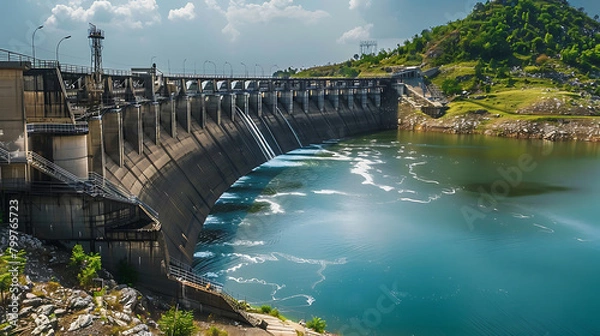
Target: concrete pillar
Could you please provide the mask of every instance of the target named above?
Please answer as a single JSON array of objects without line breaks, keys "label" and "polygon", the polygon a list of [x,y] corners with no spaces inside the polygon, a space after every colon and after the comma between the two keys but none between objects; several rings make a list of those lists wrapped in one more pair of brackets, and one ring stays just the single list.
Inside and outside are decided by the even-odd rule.
[{"label": "concrete pillar", "polygon": [[124,135],[125,141],[129,142],[139,155],[143,153],[143,125],[141,111],[141,105],[137,104],[130,104],[123,110],[124,116],[123,115],[124,125]]},{"label": "concrete pillar", "polygon": [[351,109],[355,108],[354,107],[354,100],[353,89],[344,89],[342,92],[343,95],[345,95],[348,108]]},{"label": "concrete pillar", "polygon": [[331,102],[333,106],[336,111],[339,109],[339,89],[332,89],[328,91],[328,98]]},{"label": "concrete pillar", "polygon": [[324,110],[324,90],[322,89],[317,89],[316,92],[317,100],[317,104],[318,108],[322,113]]},{"label": "concrete pillar", "polygon": [[162,127],[164,127],[171,137],[175,138],[177,134],[176,133],[176,114],[175,101],[172,97],[160,103],[160,122]]},{"label": "concrete pillar", "polygon": [[103,131],[104,149],[107,155],[118,165],[122,168],[124,161],[124,148],[123,127],[121,111],[120,109],[113,109],[103,115]]},{"label": "concrete pillar", "polygon": [[160,145],[160,104],[157,102],[153,102],[149,104],[142,105],[142,112],[143,128],[144,132],[156,145]]},{"label": "concrete pillar", "polygon": [[224,94],[222,97],[222,108],[226,115],[228,115],[232,121],[234,120],[235,112],[235,108],[236,104],[235,99],[235,94]]},{"label": "concrete pillar", "polygon": [[249,112],[249,99],[250,95],[248,93],[244,93],[242,94],[237,94],[236,97],[236,105],[246,114],[250,113]]},{"label": "concrete pillar", "polygon": [[263,99],[261,92],[255,91],[257,92],[254,92],[250,93],[250,104],[251,110],[255,112],[258,117],[262,116],[262,105]]},{"label": "concrete pillar", "polygon": [[177,120],[179,124],[187,133],[191,133],[191,100],[189,96],[183,96],[179,95],[176,100],[176,112]]},{"label": "concrete pillar", "polygon": [[360,89],[359,90],[359,97],[361,104],[362,108],[365,109],[367,108],[368,100],[367,93],[367,89],[363,88],[362,88]]},{"label": "concrete pillar", "polygon": [[371,96],[374,103],[377,108],[381,107],[381,94],[379,89],[375,88],[376,89],[371,89]]},{"label": "concrete pillar", "polygon": [[294,92],[293,90],[283,90],[285,91],[281,91],[281,101],[285,109],[290,115],[293,114],[293,110]]},{"label": "concrete pillar", "polygon": [[264,93],[264,100],[265,104],[270,107],[272,111],[275,111],[277,107],[278,103],[277,91],[268,91]]},{"label": "concrete pillar", "polygon": [[209,95],[207,96],[206,105],[206,110],[208,115],[212,117],[215,122],[219,125],[221,124],[221,111],[222,113],[221,104],[221,100],[222,96],[218,94],[213,94],[215,95]]},{"label": "concrete pillar", "polygon": [[297,102],[299,102],[302,107],[303,111],[308,114],[309,106],[310,93],[309,90],[305,90],[300,90],[296,91],[296,98]]},{"label": "concrete pillar", "polygon": [[203,95],[194,96],[190,97],[191,112],[191,116],[203,129],[205,126],[205,112],[204,95],[202,94]]},{"label": "concrete pillar", "polygon": [[98,174],[104,177],[105,175],[105,166],[104,147],[102,131],[103,131],[103,123],[101,117],[92,117],[88,122],[89,133],[88,136],[88,154],[89,160],[88,162],[89,170]]}]

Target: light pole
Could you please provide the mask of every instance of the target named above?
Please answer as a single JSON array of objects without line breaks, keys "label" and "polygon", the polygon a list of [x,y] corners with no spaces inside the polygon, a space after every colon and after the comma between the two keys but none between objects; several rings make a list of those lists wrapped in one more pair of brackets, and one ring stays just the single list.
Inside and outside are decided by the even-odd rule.
[{"label": "light pole", "polygon": [[264,68],[259,64],[255,64],[255,71],[257,66],[261,68],[261,76],[264,77]]},{"label": "light pole", "polygon": [[223,66],[223,73],[224,77],[226,76],[225,71],[225,65],[229,65],[230,69],[230,77],[233,77],[233,70],[232,65],[228,62],[226,61]]},{"label": "light pole", "polygon": [[56,59],[57,65],[59,62],[59,47],[61,43],[63,40],[71,38],[71,35],[63,37],[57,44],[56,49]]},{"label": "light pole", "polygon": [[194,61],[194,76],[196,76],[196,61]]},{"label": "light pole", "polygon": [[242,62],[241,61],[241,65],[245,66],[244,67],[244,76],[247,77],[248,77],[248,73],[246,64]]},{"label": "light pole", "polygon": [[270,72],[272,74],[274,74],[273,69],[274,68],[278,69],[278,66],[275,64],[271,67]]},{"label": "light pole", "polygon": [[184,59],[183,62],[183,74],[185,77],[185,64],[187,59]]},{"label": "light pole", "polygon": [[44,27],[43,25],[39,25],[34,31],[32,35],[32,48],[33,64],[34,62],[33,67],[35,67],[36,56],[35,55],[35,36],[36,32]]},{"label": "light pole", "polygon": [[215,63],[209,60],[206,60],[203,65],[203,71],[205,76],[206,74],[206,65],[207,63],[211,63],[214,67],[215,70],[214,71],[215,77],[217,74],[217,68]]}]

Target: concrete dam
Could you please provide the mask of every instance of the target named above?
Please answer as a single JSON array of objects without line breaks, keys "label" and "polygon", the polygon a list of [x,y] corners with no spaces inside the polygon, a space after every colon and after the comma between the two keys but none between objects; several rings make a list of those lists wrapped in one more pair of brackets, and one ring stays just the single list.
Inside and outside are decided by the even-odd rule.
[{"label": "concrete dam", "polygon": [[0,56],[0,186],[5,223],[9,222],[8,207],[17,200],[19,229],[41,239],[59,242],[67,247],[80,243],[86,250],[101,253],[104,268],[115,270],[120,262],[125,262],[137,270],[141,286],[188,301],[189,305],[220,312],[229,310],[223,300],[209,296],[204,289],[212,284],[194,275],[190,268],[197,239],[205,220],[216,201],[236,180],[275,156],[303,146],[364,133],[397,128],[398,84],[393,78],[245,78],[163,74],[155,66],[125,71],[87,68],[31,59],[27,56],[2,50]]}]

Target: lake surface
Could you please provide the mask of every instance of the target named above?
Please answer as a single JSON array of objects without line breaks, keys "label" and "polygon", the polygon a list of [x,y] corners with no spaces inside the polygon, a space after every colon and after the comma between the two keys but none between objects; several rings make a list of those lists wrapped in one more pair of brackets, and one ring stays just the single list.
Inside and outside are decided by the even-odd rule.
[{"label": "lake surface", "polygon": [[291,152],[267,163],[241,179],[220,199],[206,223],[196,250],[195,271],[223,284],[229,293],[254,305],[270,304],[290,318],[310,320],[313,315],[326,319],[329,330],[354,335],[600,335],[600,146],[586,143],[557,143],[484,137],[394,131],[364,136],[329,145],[314,146]]}]

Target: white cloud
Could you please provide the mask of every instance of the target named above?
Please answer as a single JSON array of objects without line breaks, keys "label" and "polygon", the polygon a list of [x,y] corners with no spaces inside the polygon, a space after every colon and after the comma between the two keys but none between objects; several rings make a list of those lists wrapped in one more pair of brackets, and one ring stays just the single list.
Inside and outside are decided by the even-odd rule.
[{"label": "white cloud", "polygon": [[261,4],[246,3],[242,0],[238,1],[230,1],[226,9],[219,6],[216,0],[205,0],[206,5],[211,9],[219,13],[225,17],[227,21],[226,26],[221,31],[234,41],[240,34],[240,27],[247,24],[267,23],[279,19],[287,19],[296,20],[306,23],[313,23],[323,18],[331,16],[326,11],[320,10],[311,11],[305,9],[300,5],[294,5],[294,0],[272,0],[266,1]]},{"label": "white cloud", "polygon": [[[44,24],[55,28],[61,25],[69,25],[75,23],[82,23],[107,24],[136,29],[140,29],[160,22],[161,18],[158,12],[158,6],[155,0],[128,0],[117,1],[99,0],[89,1],[73,0],[63,4],[58,4],[53,7],[51,11],[52,14],[47,18]],[[84,4],[90,4],[86,7]]]},{"label": "white cloud", "polygon": [[360,8],[361,7],[367,8],[371,6],[371,0],[350,0],[349,3],[349,7],[351,10]]},{"label": "white cloud", "polygon": [[360,26],[356,27],[343,33],[341,37],[337,41],[338,43],[343,44],[357,42],[361,40],[365,40],[370,39],[370,32],[374,25],[372,24],[366,24],[368,25]]},{"label": "white cloud", "polygon": [[195,11],[195,7],[193,3],[189,2],[185,5],[185,6],[178,9],[174,9],[169,11],[168,18],[170,20],[175,20],[179,19],[186,20],[192,20],[196,17]]}]

